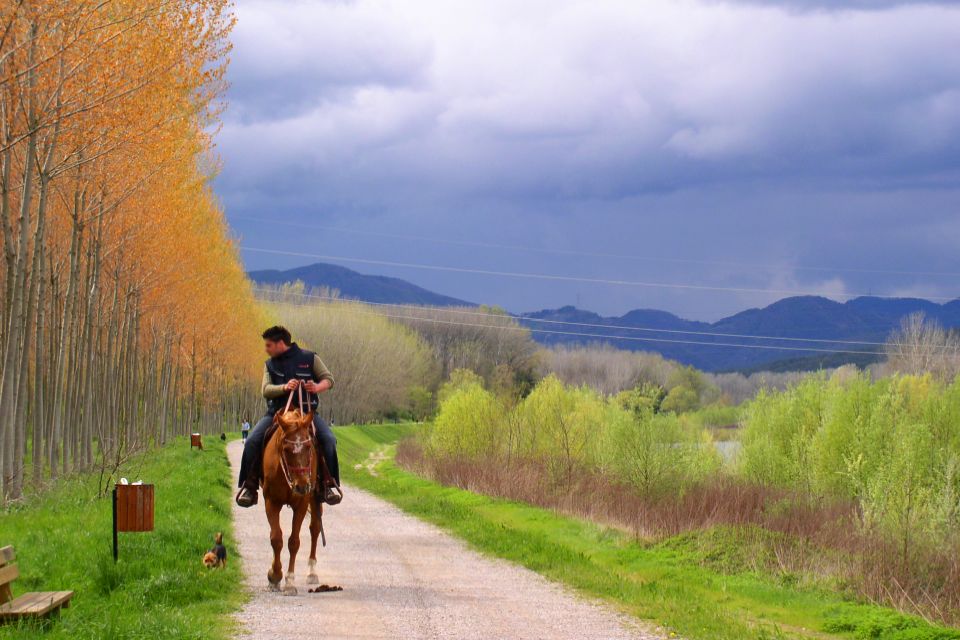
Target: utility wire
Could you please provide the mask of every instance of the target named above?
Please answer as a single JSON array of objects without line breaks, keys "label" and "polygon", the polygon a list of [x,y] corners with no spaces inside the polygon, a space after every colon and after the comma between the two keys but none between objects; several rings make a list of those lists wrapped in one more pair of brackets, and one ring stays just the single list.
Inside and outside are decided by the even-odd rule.
[{"label": "utility wire", "polygon": [[841,272],[898,275],[949,277],[960,278],[960,273],[929,271],[894,270],[800,265],[773,265],[756,263],[645,256],[626,254],[543,248],[529,246],[447,239],[433,237],[356,229],[336,226],[311,224],[266,219],[244,216],[229,216],[233,220],[241,220],[265,224],[348,233],[403,240],[419,241],[450,245],[563,255],[569,255],[598,258],[608,258],[655,262],[737,267],[753,269],[763,269],[780,272],[793,271]]},{"label": "utility wire", "polygon": [[254,287],[255,292],[282,296],[291,295],[312,299],[335,302],[358,302],[366,305],[416,310],[424,310],[461,315],[498,318],[508,317],[520,322],[535,322],[548,324],[617,330],[621,330],[717,337],[798,342],[876,346],[883,347],[887,343],[874,341],[805,338],[714,332],[657,328],[638,326],[615,325],[534,318],[525,316],[507,315],[470,310],[392,303],[373,302],[347,299],[342,297],[280,291],[268,288]]},{"label": "utility wire", "polygon": [[[394,319],[448,325],[538,333],[552,335],[559,335],[659,343],[663,343],[755,349],[801,352],[817,352],[835,354],[871,355],[882,356],[886,353],[866,350],[839,350],[810,347],[799,347],[743,344],[720,342],[707,342],[676,339],[623,336],[540,329],[518,326],[469,323],[438,319],[388,314],[375,311],[364,311],[339,305],[325,305],[323,310],[362,314]],[[498,316],[503,319],[512,320],[511,316]],[[312,306],[306,302],[297,306]]]},{"label": "utility wire", "polygon": [[[515,272],[412,263],[307,253],[267,249],[244,246],[240,246],[242,250],[254,252],[343,262],[418,269],[505,277],[627,286],[741,293],[759,293],[789,295],[826,296],[823,292],[737,287],[727,287],[687,284],[634,281],[532,273]],[[853,298],[868,295],[860,293],[851,293],[835,296],[845,298]],[[940,296],[926,296],[930,300],[950,301],[955,298]],[[895,299],[899,296],[873,295],[872,297],[888,299]]]}]

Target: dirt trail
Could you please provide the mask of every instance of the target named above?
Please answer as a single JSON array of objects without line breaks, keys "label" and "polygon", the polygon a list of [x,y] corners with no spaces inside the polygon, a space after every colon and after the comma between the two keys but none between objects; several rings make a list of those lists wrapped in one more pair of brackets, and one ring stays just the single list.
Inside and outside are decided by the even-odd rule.
[{"label": "dirt trail", "polygon": [[[309,532],[304,527],[297,574],[298,596],[285,596],[267,589],[266,573],[272,557],[262,504],[246,510],[233,506],[238,548],[243,558],[245,579],[254,597],[238,615],[243,637],[263,640],[364,638],[441,639],[626,639],[653,640],[661,637],[602,605],[587,601],[530,571],[504,561],[485,557],[433,526],[416,519],[371,494],[346,486],[344,503],[326,510],[324,520],[329,544],[318,556],[319,581],[344,586],[342,593],[308,594],[306,583]],[[238,467],[242,444],[232,441],[227,450],[235,472]],[[289,528],[289,510],[284,510],[283,523]]]}]

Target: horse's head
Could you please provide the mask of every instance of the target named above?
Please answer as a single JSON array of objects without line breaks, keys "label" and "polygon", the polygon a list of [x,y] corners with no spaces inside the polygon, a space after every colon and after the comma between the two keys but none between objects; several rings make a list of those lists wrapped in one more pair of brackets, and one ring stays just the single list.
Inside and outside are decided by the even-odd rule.
[{"label": "horse's head", "polygon": [[309,495],[313,490],[313,485],[316,474],[316,454],[313,442],[313,414],[295,410],[284,412],[278,421],[280,427],[281,465],[285,478],[291,490],[297,495]]}]

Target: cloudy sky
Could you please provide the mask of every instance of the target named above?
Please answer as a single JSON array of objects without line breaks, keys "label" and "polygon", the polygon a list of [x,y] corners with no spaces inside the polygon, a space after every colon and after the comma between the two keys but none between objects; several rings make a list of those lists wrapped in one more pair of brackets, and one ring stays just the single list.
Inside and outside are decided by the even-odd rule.
[{"label": "cloudy sky", "polygon": [[[365,272],[397,276],[449,295],[523,311],[573,304],[609,315],[634,308],[661,308],[695,319],[714,319],[797,292],[821,293],[841,300],[860,294],[927,296],[940,301],[960,295],[960,11],[955,3],[677,0],[349,1],[238,0],[227,114],[217,140],[224,167],[215,184],[250,268],[286,268],[324,259]],[[559,276],[564,280],[498,275],[489,272]]]}]

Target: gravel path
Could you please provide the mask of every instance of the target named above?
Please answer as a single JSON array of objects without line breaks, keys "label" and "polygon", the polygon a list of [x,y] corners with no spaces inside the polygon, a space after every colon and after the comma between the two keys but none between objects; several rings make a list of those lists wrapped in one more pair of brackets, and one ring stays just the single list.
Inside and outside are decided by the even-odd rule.
[{"label": "gravel path", "polygon": [[[268,640],[366,638],[440,639],[625,639],[654,640],[660,637],[601,604],[592,603],[526,569],[473,552],[463,542],[361,490],[346,486],[344,503],[326,509],[324,520],[329,545],[317,554],[320,582],[344,586],[343,592],[308,594],[306,584],[309,533],[304,526],[297,575],[298,596],[285,596],[267,589],[266,573],[272,558],[262,500],[258,506],[244,510],[234,506],[237,546],[244,562],[245,580],[254,597],[237,616],[243,630],[241,637]],[[234,473],[238,467],[242,444],[238,440],[227,445]],[[285,510],[281,521],[289,528],[289,510]]]}]

